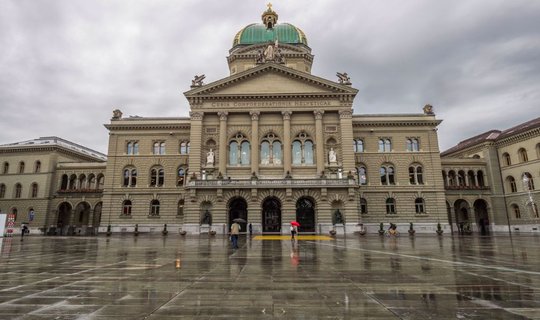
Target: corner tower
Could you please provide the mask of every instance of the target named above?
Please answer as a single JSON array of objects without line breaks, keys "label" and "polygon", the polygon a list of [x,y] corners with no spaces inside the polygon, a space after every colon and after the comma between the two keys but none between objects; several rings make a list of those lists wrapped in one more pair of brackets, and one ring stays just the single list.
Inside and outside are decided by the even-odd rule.
[{"label": "corner tower", "polygon": [[232,47],[227,58],[230,72],[231,75],[244,71],[265,63],[277,63],[302,72],[311,73],[311,68],[313,60],[313,56],[306,37],[303,31],[299,28],[289,23],[278,23],[278,14],[272,9],[272,5],[268,3],[268,8],[261,15],[262,23],[256,23],[250,24],[240,30],[234,38]]}]

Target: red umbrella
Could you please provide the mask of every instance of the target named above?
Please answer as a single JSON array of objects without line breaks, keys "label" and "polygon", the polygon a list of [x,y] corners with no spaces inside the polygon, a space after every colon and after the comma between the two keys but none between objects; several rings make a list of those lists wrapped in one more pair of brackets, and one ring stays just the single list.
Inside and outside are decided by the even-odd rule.
[{"label": "red umbrella", "polygon": [[301,225],[296,221],[291,221],[290,223],[291,225],[299,227]]}]

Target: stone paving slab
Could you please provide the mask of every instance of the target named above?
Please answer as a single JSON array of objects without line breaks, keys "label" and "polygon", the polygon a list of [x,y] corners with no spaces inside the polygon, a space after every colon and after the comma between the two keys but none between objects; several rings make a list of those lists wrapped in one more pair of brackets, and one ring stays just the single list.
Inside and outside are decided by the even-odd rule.
[{"label": "stone paving slab", "polygon": [[[226,237],[193,237],[145,235],[137,237],[121,235],[109,237],[28,237],[22,242],[17,239],[2,239],[0,255],[0,319],[279,319],[540,319],[540,236],[513,237],[427,236],[390,238],[375,236],[346,236],[326,239],[308,238],[291,241],[288,236],[255,239],[240,237],[240,249],[232,250]],[[181,268],[175,268],[176,258],[181,260]]]}]

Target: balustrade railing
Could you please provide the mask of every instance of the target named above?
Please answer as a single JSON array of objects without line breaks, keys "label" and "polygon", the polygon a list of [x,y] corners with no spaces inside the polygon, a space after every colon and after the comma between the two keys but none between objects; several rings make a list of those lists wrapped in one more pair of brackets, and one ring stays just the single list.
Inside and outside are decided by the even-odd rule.
[{"label": "balustrade railing", "polygon": [[356,183],[354,179],[260,179],[244,180],[225,179],[221,180],[191,180],[188,184],[189,187],[242,187],[273,186],[288,186],[292,187],[297,186],[354,186]]}]

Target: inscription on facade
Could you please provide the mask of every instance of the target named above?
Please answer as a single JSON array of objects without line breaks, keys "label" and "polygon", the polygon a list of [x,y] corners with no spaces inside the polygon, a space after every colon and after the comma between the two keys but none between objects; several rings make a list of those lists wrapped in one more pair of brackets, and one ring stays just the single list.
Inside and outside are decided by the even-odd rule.
[{"label": "inscription on facade", "polygon": [[328,100],[319,100],[317,101],[267,101],[245,102],[213,102],[209,105],[214,108],[228,108],[232,107],[253,108],[278,107],[310,107],[331,106],[333,105],[332,101]]}]

